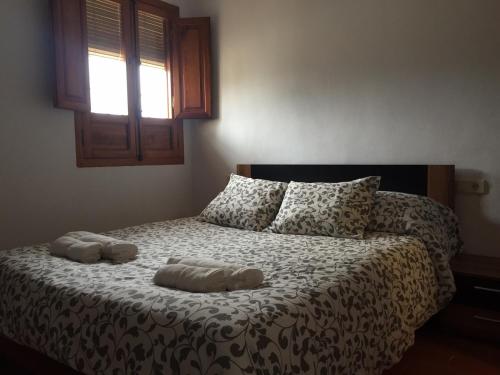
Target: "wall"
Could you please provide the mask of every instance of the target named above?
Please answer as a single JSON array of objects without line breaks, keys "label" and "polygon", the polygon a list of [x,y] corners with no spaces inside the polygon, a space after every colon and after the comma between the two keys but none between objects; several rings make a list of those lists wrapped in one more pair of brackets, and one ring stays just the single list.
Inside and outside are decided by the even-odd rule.
[{"label": "wall", "polygon": [[66,231],[80,228],[97,231],[192,214],[191,195],[195,200],[195,211],[199,210],[225,185],[227,174],[239,163],[456,163],[459,175],[481,174],[490,182],[490,194],[482,197],[457,195],[457,204],[468,252],[500,256],[500,166],[500,35],[500,2],[493,0],[379,0],[300,0],[179,0],[182,15],[210,15],[213,22],[215,98],[217,118],[211,122],[193,121],[185,125],[186,165],[179,166],[100,168],[76,169],[72,112],[52,108],[52,67],[49,8],[46,0],[2,0],[0,4],[0,79],[0,249],[51,239]]},{"label": "wall", "polygon": [[482,197],[457,195],[457,207],[468,252],[500,256],[500,21],[500,2],[496,0],[353,0],[251,0],[183,0],[184,15],[210,15],[213,23],[215,97],[219,99],[216,120],[192,123],[193,191],[198,211],[225,185],[227,175],[239,163],[456,163],[458,176],[482,175],[490,182],[490,194]]},{"label": "wall", "polygon": [[73,112],[54,109],[52,105],[52,59],[49,4],[47,0],[1,0],[0,5],[0,44],[1,48],[0,71],[0,249],[37,242],[47,241],[70,230],[83,229],[99,231],[191,214],[191,168],[189,127],[186,131],[186,165],[178,166],[92,168],[76,168]]}]

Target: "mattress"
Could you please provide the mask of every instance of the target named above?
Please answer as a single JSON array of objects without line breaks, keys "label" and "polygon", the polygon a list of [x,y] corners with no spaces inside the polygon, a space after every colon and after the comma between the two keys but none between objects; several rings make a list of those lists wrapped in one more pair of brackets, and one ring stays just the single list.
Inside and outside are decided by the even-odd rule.
[{"label": "mattress", "polygon": [[[425,246],[418,238],[386,233],[369,233],[364,240],[359,240],[314,236],[299,236],[247,231],[222,227],[189,218],[148,224],[106,233],[139,245],[139,255],[136,261],[120,265],[103,262],[85,265],[50,256],[47,244],[32,246],[0,252],[0,334],[18,343],[32,348],[85,374],[377,374],[397,362],[414,340],[414,331],[442,307],[436,273],[445,271],[434,265]],[[171,256],[207,257],[261,268],[265,274],[264,284],[259,289],[207,294],[186,292],[155,286],[152,281],[154,273]]]}]

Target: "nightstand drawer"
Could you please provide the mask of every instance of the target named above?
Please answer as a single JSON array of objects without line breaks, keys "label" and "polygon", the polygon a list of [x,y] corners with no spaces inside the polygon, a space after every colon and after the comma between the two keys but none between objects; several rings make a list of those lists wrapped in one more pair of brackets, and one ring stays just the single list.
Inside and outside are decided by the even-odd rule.
[{"label": "nightstand drawer", "polygon": [[454,334],[458,334],[474,338],[480,338],[500,342],[500,312],[452,303],[440,313],[439,318],[441,325],[446,331]]},{"label": "nightstand drawer", "polygon": [[484,308],[492,310],[500,311],[500,282],[492,280],[474,277],[466,277],[456,276],[455,280],[457,288],[457,292],[453,301],[455,303]]}]

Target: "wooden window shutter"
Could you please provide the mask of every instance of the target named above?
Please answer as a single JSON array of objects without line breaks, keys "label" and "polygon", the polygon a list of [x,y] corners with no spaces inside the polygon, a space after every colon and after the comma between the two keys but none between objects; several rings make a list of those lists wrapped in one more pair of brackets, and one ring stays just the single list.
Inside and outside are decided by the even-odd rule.
[{"label": "wooden window shutter", "polygon": [[192,18],[178,19],[176,26],[176,40],[174,54],[174,117],[187,119],[208,118],[212,117],[211,90],[211,62],[210,39],[210,18],[206,17],[200,18]]},{"label": "wooden window shutter", "polygon": [[52,0],[53,25],[54,37],[54,44],[56,68],[56,82],[55,105],[60,108],[82,111],[90,111],[90,105],[88,75],[88,57],[87,42],[86,19],[86,7],[85,0]]},{"label": "wooden window shutter", "polygon": [[[135,110],[128,99],[128,115],[97,113],[89,111],[80,111],[75,113],[77,156],[77,163],[79,167],[133,165],[137,163],[137,134]],[[86,0],[87,43],[88,55],[111,60],[124,60],[129,56],[132,49],[130,45],[128,36],[132,26],[132,12],[129,2],[121,0]],[[131,66],[127,66],[127,97],[132,91],[135,72]],[[92,74],[89,81],[92,85]]]},{"label": "wooden window shutter", "polygon": [[[175,8],[173,15],[168,7],[154,6],[145,2],[137,2],[136,32],[138,57],[141,65],[148,69],[153,68],[165,71],[167,79],[165,83],[167,94],[164,98],[165,113],[160,113],[153,114],[141,105],[141,116],[139,120],[140,132],[140,141],[141,161],[147,164],[176,164],[183,163],[183,127],[182,120],[172,119],[171,98],[171,65],[172,53],[171,49],[173,22],[179,16]],[[139,86],[142,98],[142,82],[140,81]]]},{"label": "wooden window shutter", "polygon": [[77,163],[78,167],[111,166],[130,165],[137,164],[136,135],[135,128],[131,125],[129,116],[106,115],[87,112],[75,112],[75,123],[77,155]]},{"label": "wooden window shutter", "polygon": [[154,119],[150,119],[141,121],[141,139],[142,161],[148,164],[182,164],[184,160],[183,133],[183,121],[171,119],[166,120]]}]

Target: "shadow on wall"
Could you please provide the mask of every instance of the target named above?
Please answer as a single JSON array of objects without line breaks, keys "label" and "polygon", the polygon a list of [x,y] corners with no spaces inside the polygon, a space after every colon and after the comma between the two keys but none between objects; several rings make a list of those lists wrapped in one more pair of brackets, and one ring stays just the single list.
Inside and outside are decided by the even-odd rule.
[{"label": "shadow on wall", "polygon": [[[500,223],[493,221],[485,214],[488,203],[486,203],[487,195],[482,195],[462,193],[456,193],[456,212],[459,219],[461,232],[464,242],[464,252],[469,253],[500,256],[500,249],[489,248],[493,244],[500,244]],[[488,176],[485,176],[483,172],[471,169],[457,169],[456,172],[457,179],[464,180],[484,179],[488,180]],[[492,194],[491,190],[488,185],[487,190],[487,194]],[[476,248],[471,248],[470,244],[475,244]]]},{"label": "shadow on wall", "polygon": [[212,73],[212,97],[211,95],[212,103],[212,120],[219,119],[220,113],[220,102],[219,104],[220,97],[219,93],[220,81],[220,51],[218,43],[219,39],[218,20],[218,16],[213,14],[210,16],[211,20],[211,53],[212,67],[211,65]]},{"label": "shadow on wall", "polygon": [[[211,148],[209,152],[203,149],[200,153],[206,156],[209,155],[209,161],[207,156],[200,159],[204,159],[207,161],[203,165],[197,164],[193,165],[194,182],[193,187],[193,195],[194,199],[193,204],[194,215],[199,214],[216,195],[223,190],[227,183],[231,172],[236,170],[236,165],[233,166],[228,164],[226,159],[215,149]],[[199,181],[207,181],[207,184],[200,184]],[[200,152],[198,149],[196,152]]]},{"label": "shadow on wall", "polygon": [[[217,125],[220,115],[221,95],[219,94],[220,82],[220,69],[223,64],[220,57],[219,37],[219,17],[215,14],[211,12],[211,48],[212,70],[212,118],[209,120],[191,120],[185,126],[203,127],[204,128],[192,133],[192,148],[193,160],[202,160],[204,163],[194,163],[192,167],[193,179],[193,214],[198,215],[206,206],[219,192],[223,190],[228,181],[231,171],[235,171],[236,166],[229,163],[227,159],[217,149],[213,144],[214,136],[206,137],[200,134],[200,130],[203,132],[217,132]],[[207,181],[210,183],[200,184],[199,181]]]}]

